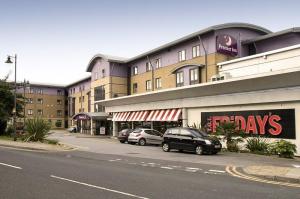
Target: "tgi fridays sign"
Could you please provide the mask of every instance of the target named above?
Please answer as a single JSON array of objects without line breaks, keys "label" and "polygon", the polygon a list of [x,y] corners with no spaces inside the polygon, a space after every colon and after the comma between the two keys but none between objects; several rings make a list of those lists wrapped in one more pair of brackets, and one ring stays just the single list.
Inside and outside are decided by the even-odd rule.
[{"label": "tgi fridays sign", "polygon": [[228,55],[233,56],[237,56],[238,52],[237,45],[237,40],[233,37],[229,35],[223,34],[222,35],[218,35],[216,38],[216,46],[217,52]]},{"label": "tgi fridays sign", "polygon": [[296,138],[295,129],[295,109],[277,109],[275,110],[257,110],[241,111],[219,112],[201,112],[201,125],[206,127],[209,133],[215,133],[219,124],[225,122],[235,122],[238,129],[243,131],[247,134],[254,135],[259,135],[265,137],[279,138],[294,139]]}]

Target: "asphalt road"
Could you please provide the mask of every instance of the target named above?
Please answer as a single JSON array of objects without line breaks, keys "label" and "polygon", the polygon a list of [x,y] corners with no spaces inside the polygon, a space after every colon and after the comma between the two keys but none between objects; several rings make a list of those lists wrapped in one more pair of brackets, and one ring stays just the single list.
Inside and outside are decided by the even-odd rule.
[{"label": "asphalt road", "polygon": [[0,199],[37,199],[56,198],[60,199],[69,198],[75,199],[98,198],[154,198],[165,199],[170,198],[175,199],[190,198],[217,198],[227,199],[241,198],[245,199],[262,198],[300,198],[300,189],[289,187],[250,181],[233,177],[226,173],[223,166],[215,166],[202,164],[157,160],[122,156],[99,154],[87,152],[74,151],[66,152],[30,152],[4,148],[0,147]]}]

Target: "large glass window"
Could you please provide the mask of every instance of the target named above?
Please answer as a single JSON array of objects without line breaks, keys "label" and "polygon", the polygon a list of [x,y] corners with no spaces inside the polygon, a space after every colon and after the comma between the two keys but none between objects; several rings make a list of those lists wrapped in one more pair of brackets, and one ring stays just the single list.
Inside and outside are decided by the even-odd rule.
[{"label": "large glass window", "polygon": [[199,83],[199,69],[197,68],[193,68],[195,69],[190,69],[190,83],[191,85]]},{"label": "large glass window", "polygon": [[179,72],[177,72],[176,75],[176,86],[179,87],[184,85],[184,78],[183,71]]},{"label": "large glass window", "polygon": [[196,45],[198,46],[194,46],[192,49],[192,56],[193,58],[196,57],[200,56],[200,45]]},{"label": "large glass window", "polygon": [[181,50],[183,51],[179,51],[178,54],[178,58],[179,62],[187,60],[186,59],[186,50]]},{"label": "large glass window", "polygon": [[100,87],[95,87],[94,90],[94,101],[104,100],[105,98],[105,90],[104,86],[98,86]]},{"label": "large glass window", "polygon": [[148,91],[152,90],[152,85],[151,80],[147,80],[146,83],[146,90]]}]

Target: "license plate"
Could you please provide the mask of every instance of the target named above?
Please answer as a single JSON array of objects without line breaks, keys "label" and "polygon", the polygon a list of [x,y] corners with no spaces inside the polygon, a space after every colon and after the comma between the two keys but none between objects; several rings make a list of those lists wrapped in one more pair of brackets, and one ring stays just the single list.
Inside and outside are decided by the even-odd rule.
[{"label": "license plate", "polygon": [[215,145],[215,148],[221,148],[221,145]]}]

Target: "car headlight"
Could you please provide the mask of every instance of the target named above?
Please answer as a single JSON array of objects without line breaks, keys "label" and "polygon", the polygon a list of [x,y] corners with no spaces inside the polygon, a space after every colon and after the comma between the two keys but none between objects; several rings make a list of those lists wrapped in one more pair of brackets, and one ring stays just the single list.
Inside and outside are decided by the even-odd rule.
[{"label": "car headlight", "polygon": [[210,140],[204,140],[207,145],[211,145],[212,144]]}]

